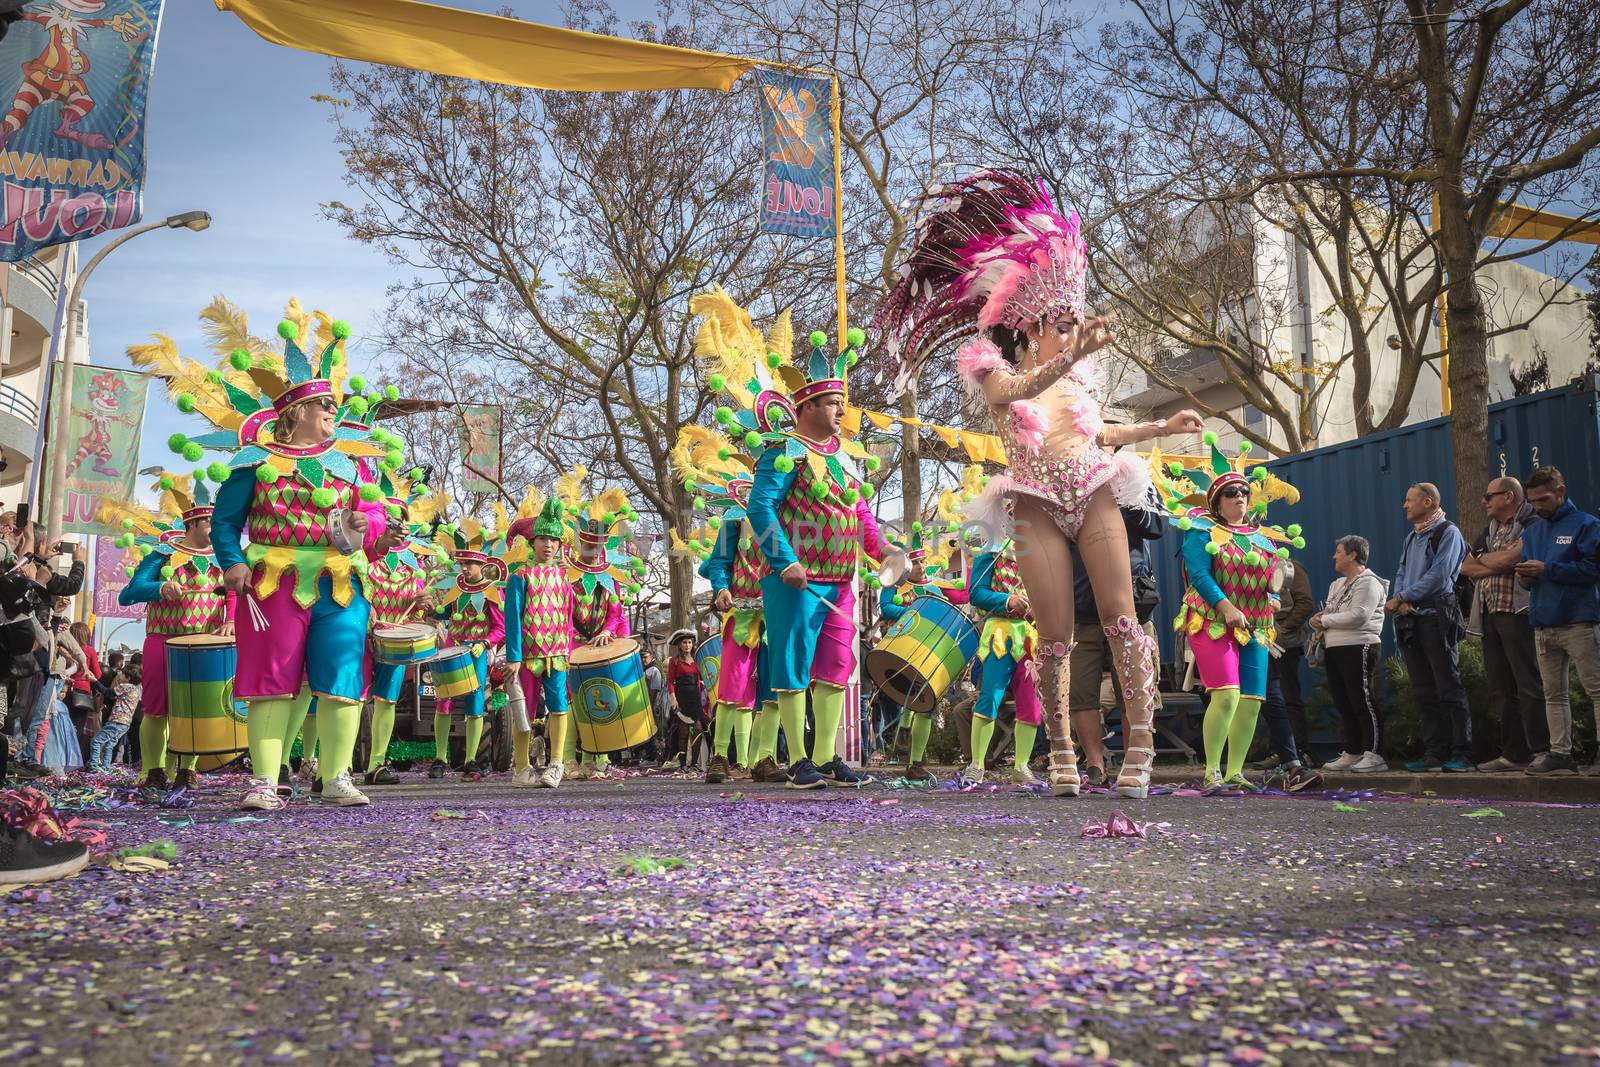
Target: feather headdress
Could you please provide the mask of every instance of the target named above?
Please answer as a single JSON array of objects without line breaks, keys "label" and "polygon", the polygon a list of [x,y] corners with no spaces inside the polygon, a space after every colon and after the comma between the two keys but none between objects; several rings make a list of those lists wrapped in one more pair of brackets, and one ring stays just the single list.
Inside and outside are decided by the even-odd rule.
[{"label": "feather headdress", "polygon": [[1086,247],[1077,213],[1060,214],[1040,181],[1008,170],[982,170],[967,178],[935,188],[921,199],[927,205],[898,281],[872,320],[896,369],[892,394],[899,395],[915,378],[929,352],[926,346],[971,322],[981,330],[1000,325],[1016,328],[1065,312],[1084,314],[1087,262]]},{"label": "feather headdress", "polygon": [[[1298,490],[1273,476],[1263,465],[1250,466],[1248,441],[1242,444],[1236,457],[1229,457],[1220,449],[1216,433],[1208,431],[1202,436],[1209,453],[1198,463],[1188,466],[1177,460],[1166,460],[1158,449],[1151,450],[1149,464],[1153,481],[1181,530],[1210,529],[1214,541],[1255,536],[1264,539],[1255,547],[1270,551],[1271,543],[1303,549],[1305,543],[1298,525],[1282,527],[1259,525],[1272,501],[1282,500],[1293,505],[1301,499]],[[1243,485],[1252,492],[1244,526],[1232,527],[1216,521],[1211,511],[1219,493],[1229,485]],[[1289,547],[1278,547],[1278,556],[1288,557]]]},{"label": "feather headdress", "polygon": [[[183,474],[162,473],[153,487],[159,494],[158,510],[153,511],[136,501],[103,496],[95,520],[103,525],[119,527],[123,532],[113,540],[118,548],[135,551],[142,559],[153,552],[168,557],[163,565],[162,578],[170,578],[176,569],[191,561],[203,573],[212,567],[213,550],[197,548],[187,543],[187,523],[211,517],[211,492],[203,477],[192,478]],[[129,566],[124,569],[130,577],[136,568]]]}]

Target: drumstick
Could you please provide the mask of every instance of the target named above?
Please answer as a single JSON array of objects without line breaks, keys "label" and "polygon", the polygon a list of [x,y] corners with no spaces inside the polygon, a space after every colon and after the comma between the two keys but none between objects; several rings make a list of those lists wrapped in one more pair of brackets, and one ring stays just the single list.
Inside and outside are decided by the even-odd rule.
[{"label": "drumstick", "polygon": [[848,621],[853,627],[857,627],[857,622],[850,613],[837,604],[830,600],[823,594],[818,592],[808,583],[805,589],[820,600],[832,611]]}]

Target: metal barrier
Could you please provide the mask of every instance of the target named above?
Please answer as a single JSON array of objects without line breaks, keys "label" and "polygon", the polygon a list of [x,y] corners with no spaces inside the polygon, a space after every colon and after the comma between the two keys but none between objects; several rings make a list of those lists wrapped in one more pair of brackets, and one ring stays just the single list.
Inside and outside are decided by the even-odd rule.
[{"label": "metal barrier", "polygon": [[39,407],[32,398],[11,386],[0,383],[0,412],[12,415],[24,421],[37,425],[40,415]]}]

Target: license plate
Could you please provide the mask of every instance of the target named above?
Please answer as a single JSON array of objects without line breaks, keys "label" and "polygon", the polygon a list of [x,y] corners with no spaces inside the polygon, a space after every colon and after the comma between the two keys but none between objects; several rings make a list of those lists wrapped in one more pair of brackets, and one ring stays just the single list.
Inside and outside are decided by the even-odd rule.
[{"label": "license plate", "polygon": [[421,687],[422,695],[424,696],[431,697],[435,696],[435,687],[430,684],[425,684]]}]

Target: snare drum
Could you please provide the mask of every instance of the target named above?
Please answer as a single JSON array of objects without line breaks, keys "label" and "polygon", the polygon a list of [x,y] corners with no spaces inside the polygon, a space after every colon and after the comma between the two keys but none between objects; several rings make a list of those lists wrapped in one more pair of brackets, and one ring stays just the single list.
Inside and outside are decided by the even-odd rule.
[{"label": "snare drum", "polygon": [[428,663],[436,699],[453,698],[469,694],[481,688],[479,678],[470,650],[465,647],[457,647],[439,651]]},{"label": "snare drum", "polygon": [[437,633],[431,625],[405,623],[407,624],[381,624],[373,627],[372,636],[375,658],[382,663],[395,664],[411,664],[431,659],[437,654]]},{"label": "snare drum", "polygon": [[978,631],[960,610],[942,597],[925,594],[917,596],[899,619],[887,631],[882,641],[866,657],[867,670],[875,683],[892,700],[916,712],[931,712],[957,679],[978,649]]},{"label": "snare drum", "polygon": [[695,658],[708,699],[712,700],[716,698],[723,644],[722,636],[718,633],[701,643],[695,654]]},{"label": "snare drum", "polygon": [[167,638],[166,647],[170,751],[181,755],[232,756],[248,749],[247,704],[233,697],[236,654],[234,639],[210,634],[193,634]]},{"label": "snare drum", "polygon": [[654,736],[656,725],[652,713],[637,643],[632,639],[620,638],[605,646],[584,645],[573,651],[568,660],[573,710],[580,742],[587,753],[608,753],[643,744]]}]

